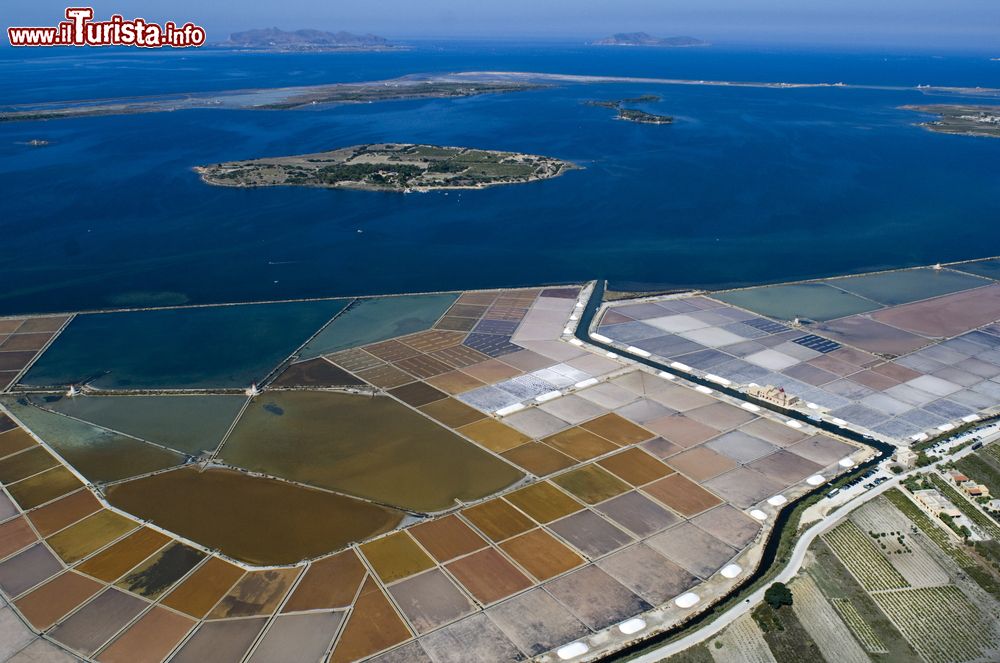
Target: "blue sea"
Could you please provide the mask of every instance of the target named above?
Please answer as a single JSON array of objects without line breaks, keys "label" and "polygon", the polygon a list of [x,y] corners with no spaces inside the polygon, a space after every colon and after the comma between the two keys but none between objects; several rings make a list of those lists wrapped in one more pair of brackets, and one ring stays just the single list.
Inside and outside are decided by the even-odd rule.
[{"label": "blue sea", "polygon": [[[898,108],[906,104],[977,101],[904,89],[919,85],[1000,87],[1000,63],[983,56],[769,50],[720,46],[695,49],[612,49],[563,44],[420,42],[404,53],[250,54],[206,50],[177,52],[0,50],[0,106],[36,102],[375,80],[409,74],[491,70],[740,81],[835,82],[874,87],[780,89],[663,85],[644,83],[559,84],[543,90],[459,99],[403,101],[288,111],[211,110],[0,124],[0,314],[147,305],[244,301],[544,284],[603,278],[623,289],[718,287],[789,280],[1000,254],[1000,140],[934,134],[913,125],[926,117]],[[190,168],[211,162],[320,151],[365,142],[416,142],[529,152],[573,160],[585,168],[553,180],[478,191],[401,194],[295,188],[233,189],[205,186]],[[677,117],[670,127],[614,121],[614,111],[584,105],[582,101],[659,94],[663,99],[640,108]],[[34,138],[51,142],[43,148],[21,144]]]}]

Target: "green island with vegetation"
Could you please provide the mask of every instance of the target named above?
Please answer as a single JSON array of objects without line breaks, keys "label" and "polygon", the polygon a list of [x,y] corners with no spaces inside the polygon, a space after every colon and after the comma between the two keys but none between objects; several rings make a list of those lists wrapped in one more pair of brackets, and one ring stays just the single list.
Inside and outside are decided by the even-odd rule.
[{"label": "green island with vegetation", "polygon": [[937,115],[939,119],[918,124],[926,129],[940,133],[975,136],[995,137],[1000,139],[1000,106],[954,105],[912,105],[903,107],[903,109]]},{"label": "green island with vegetation", "polygon": [[586,105],[613,109],[617,111],[616,119],[647,124],[673,124],[674,118],[670,116],[655,114],[632,108],[625,108],[624,104],[656,102],[662,99],[656,95],[642,95],[642,96],[617,100],[592,100],[584,102]]},{"label": "green island with vegetation", "polygon": [[240,187],[282,186],[287,185],[403,192],[460,189],[475,189],[498,185],[523,183],[556,177],[580,167],[570,162],[549,157],[510,152],[411,144],[366,144],[320,153],[229,162],[195,167],[204,182],[215,185]]}]

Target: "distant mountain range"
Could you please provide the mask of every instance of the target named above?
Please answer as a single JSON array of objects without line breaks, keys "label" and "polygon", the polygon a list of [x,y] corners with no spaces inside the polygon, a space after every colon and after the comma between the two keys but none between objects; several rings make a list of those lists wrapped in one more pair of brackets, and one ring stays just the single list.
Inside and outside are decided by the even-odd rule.
[{"label": "distant mountain range", "polygon": [[593,45],[606,46],[640,46],[663,47],[684,47],[709,46],[709,42],[688,36],[656,37],[644,32],[635,32],[631,33],[618,33],[604,39],[592,42]]},{"label": "distant mountain range", "polygon": [[382,50],[398,48],[382,37],[370,34],[359,35],[344,31],[332,32],[310,29],[287,31],[276,28],[265,28],[232,33],[227,41],[216,44],[222,47],[240,49],[287,51],[369,50]]}]

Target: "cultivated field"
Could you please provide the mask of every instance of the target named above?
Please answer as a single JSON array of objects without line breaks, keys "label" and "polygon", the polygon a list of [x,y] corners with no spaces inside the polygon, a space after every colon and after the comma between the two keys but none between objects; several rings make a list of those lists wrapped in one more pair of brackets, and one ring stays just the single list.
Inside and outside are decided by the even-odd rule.
[{"label": "cultivated field", "polygon": [[830,601],[851,631],[868,653],[875,654],[885,654],[889,651],[879,638],[872,627],[863,618],[853,603],[848,599],[835,598]]},{"label": "cultivated field", "polygon": [[727,628],[724,632],[710,643],[709,650],[715,663],[777,663],[767,644],[760,629],[750,615],[744,615]]},{"label": "cultivated field", "polygon": [[919,588],[873,594],[876,603],[896,625],[915,648],[930,663],[956,663],[962,661],[995,660],[998,644],[995,627],[983,619],[978,608],[955,586]]},{"label": "cultivated field", "polygon": [[876,544],[879,550],[900,573],[912,587],[927,587],[948,584],[949,576],[918,542],[911,537],[909,531],[912,525],[890,504],[879,499],[860,508],[851,516],[851,520]]},{"label": "cultivated field", "polygon": [[936,521],[926,514],[908,497],[899,489],[891,489],[884,494],[885,498],[904,514],[940,549],[947,555],[980,587],[996,599],[1000,599],[1000,576],[989,565],[989,561],[967,546],[954,540],[945,529],[945,525]]},{"label": "cultivated field", "polygon": [[827,543],[841,561],[868,592],[905,588],[909,585],[901,573],[884,557],[870,538],[851,521],[846,521],[821,537]]},{"label": "cultivated field", "polygon": [[908,497],[900,489],[892,488],[882,495],[911,521],[929,538],[937,545],[951,556],[958,564],[964,568],[974,565],[974,561],[965,552],[962,547],[955,544],[947,532],[943,529],[944,525],[938,525]]},{"label": "cultivated field", "polygon": [[812,578],[807,574],[802,574],[791,586],[794,598],[793,609],[799,620],[812,637],[826,660],[841,663],[868,663],[870,659],[862,648],[851,636],[851,632],[828,602]]}]

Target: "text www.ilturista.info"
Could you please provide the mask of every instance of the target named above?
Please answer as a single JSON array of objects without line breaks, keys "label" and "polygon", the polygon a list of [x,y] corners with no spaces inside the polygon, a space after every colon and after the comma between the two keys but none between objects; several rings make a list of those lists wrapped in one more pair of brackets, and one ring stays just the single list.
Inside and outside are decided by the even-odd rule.
[{"label": "text www.ilturista.info", "polygon": [[7,32],[12,47],[96,46],[130,46],[144,48],[177,47],[197,47],[205,44],[206,34],[204,28],[189,22],[181,26],[169,21],[161,25],[138,18],[127,20],[116,14],[106,21],[93,21],[94,11],[89,7],[70,7],[65,10],[65,20],[52,27],[8,27]]}]

